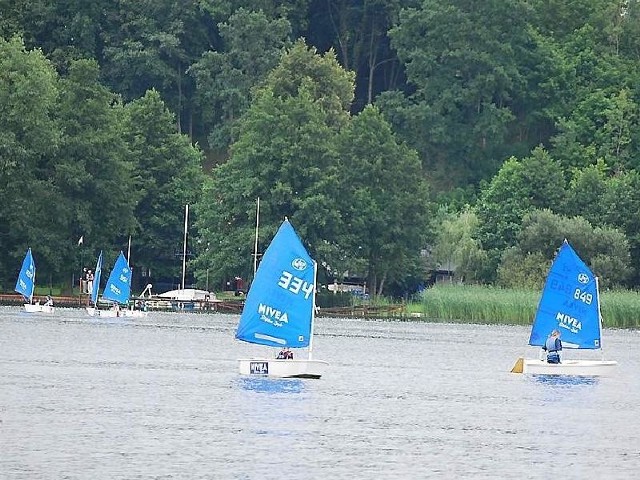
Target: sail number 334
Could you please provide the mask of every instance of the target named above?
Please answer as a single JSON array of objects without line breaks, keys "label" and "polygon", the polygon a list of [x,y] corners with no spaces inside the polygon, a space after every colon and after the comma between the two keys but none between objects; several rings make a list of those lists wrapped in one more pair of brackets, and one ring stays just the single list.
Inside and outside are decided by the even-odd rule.
[{"label": "sail number 334", "polygon": [[303,292],[305,300],[313,293],[314,285],[313,283],[309,283],[287,271],[283,271],[278,283],[278,287],[279,286],[295,294]]}]

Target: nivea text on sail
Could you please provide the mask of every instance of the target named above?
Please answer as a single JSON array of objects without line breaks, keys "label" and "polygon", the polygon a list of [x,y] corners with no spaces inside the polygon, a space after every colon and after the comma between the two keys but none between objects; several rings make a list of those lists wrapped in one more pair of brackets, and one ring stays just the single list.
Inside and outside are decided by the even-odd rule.
[{"label": "nivea text on sail", "polygon": [[559,326],[565,328],[569,329],[571,332],[576,333],[582,329],[582,322],[579,320],[561,312],[556,313],[556,320],[559,322]]},{"label": "nivea text on sail", "polygon": [[258,307],[258,312],[261,316],[262,320],[268,323],[274,324],[274,326],[280,326],[285,323],[288,323],[288,317],[287,313],[280,310],[271,306],[260,303]]}]

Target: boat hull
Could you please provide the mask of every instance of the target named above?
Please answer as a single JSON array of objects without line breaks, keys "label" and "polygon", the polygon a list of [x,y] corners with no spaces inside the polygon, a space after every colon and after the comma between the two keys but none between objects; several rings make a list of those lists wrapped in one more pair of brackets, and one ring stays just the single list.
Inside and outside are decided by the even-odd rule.
[{"label": "boat hull", "polygon": [[111,309],[105,310],[100,310],[93,307],[87,307],[86,309],[88,314],[91,316],[106,318],[128,317],[133,318],[140,318],[148,316],[148,312],[137,310],[126,309],[116,310]]},{"label": "boat hull", "polygon": [[50,305],[36,304],[26,304],[25,302],[24,306],[25,312],[30,313],[38,313],[53,314],[55,311],[55,307]]},{"label": "boat hull", "polygon": [[545,361],[536,359],[524,359],[522,366],[522,373],[544,375],[558,375],[581,376],[609,376],[616,372],[617,361],[581,360],[566,360],[559,364],[550,364]]},{"label": "boat hull", "polygon": [[255,358],[251,359],[239,359],[239,373],[244,375],[274,377],[277,378],[310,378],[317,379],[322,377],[329,363],[321,360],[293,359],[284,360],[278,359]]}]

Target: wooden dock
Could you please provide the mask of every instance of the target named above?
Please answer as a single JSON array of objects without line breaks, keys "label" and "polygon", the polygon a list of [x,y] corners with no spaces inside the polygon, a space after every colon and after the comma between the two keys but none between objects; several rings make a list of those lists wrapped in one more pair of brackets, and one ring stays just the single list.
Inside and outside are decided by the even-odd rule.
[{"label": "wooden dock", "polygon": [[[154,297],[132,298],[130,303],[143,302],[148,311],[206,313],[240,314],[244,306],[244,300],[204,300],[182,301],[171,300]],[[406,305],[402,304],[380,305],[372,305],[362,304],[343,307],[332,307],[320,308],[317,315],[321,317],[374,318],[401,318],[410,317],[406,311]],[[84,308],[89,306],[89,295],[79,296],[52,296],[54,306],[70,308]],[[23,304],[23,297],[17,294],[0,294],[0,305],[7,305],[18,306]],[[38,295],[37,299],[43,304],[47,296]]]},{"label": "wooden dock", "polygon": [[[220,313],[237,314],[241,313],[244,303],[241,301],[198,300],[178,302],[179,301],[156,298],[133,298],[129,301],[133,304],[144,302],[148,311],[160,311],[169,312],[174,311],[200,313]],[[68,308],[84,308],[90,305],[88,295],[82,295],[80,296],[52,296],[54,306]],[[19,306],[24,303],[23,296],[16,294],[0,294],[0,305],[15,306]],[[35,300],[44,303],[47,297],[38,295]]]}]

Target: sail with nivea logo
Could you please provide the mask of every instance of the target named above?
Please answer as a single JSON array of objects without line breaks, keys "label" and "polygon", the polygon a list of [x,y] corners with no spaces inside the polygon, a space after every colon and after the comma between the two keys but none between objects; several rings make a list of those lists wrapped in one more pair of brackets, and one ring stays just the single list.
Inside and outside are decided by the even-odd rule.
[{"label": "sail with nivea logo", "polygon": [[131,278],[132,274],[127,261],[122,252],[120,254],[108,279],[103,294],[103,299],[110,300],[122,304],[127,304],[130,297]]},{"label": "sail with nivea logo", "polygon": [[94,305],[96,305],[97,301],[100,283],[103,259],[103,254],[101,250],[96,264],[93,282],[91,294],[91,300]]},{"label": "sail with nivea logo", "polygon": [[561,333],[562,344],[564,348],[590,349],[601,349],[601,321],[598,280],[589,268],[580,258],[565,239],[549,271],[535,317],[528,345],[537,346],[543,346],[551,331],[557,328]]},{"label": "sail with nivea logo", "polygon": [[36,266],[32,256],[31,248],[29,248],[25,256],[20,270],[15,288],[15,291],[23,295],[31,304],[33,296],[35,283]]},{"label": "sail with nivea logo", "polygon": [[250,343],[278,347],[304,348],[309,346],[312,338],[315,300],[316,263],[310,256],[289,221],[285,219],[265,252],[247,296],[236,334],[237,339]]}]

